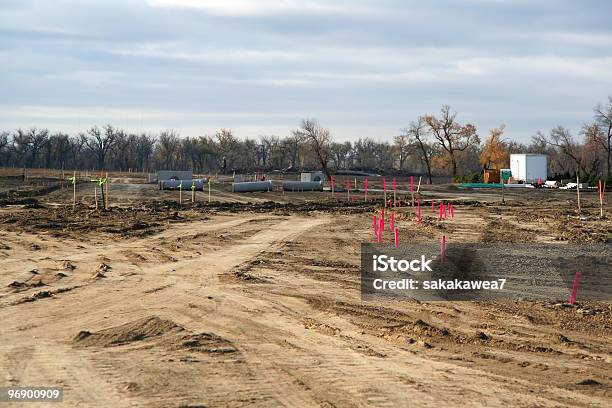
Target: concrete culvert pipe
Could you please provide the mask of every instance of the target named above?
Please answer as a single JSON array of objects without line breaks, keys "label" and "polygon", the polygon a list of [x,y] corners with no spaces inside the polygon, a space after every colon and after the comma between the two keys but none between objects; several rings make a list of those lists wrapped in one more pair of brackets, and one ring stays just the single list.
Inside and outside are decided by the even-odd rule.
[{"label": "concrete culvert pipe", "polygon": [[246,192],[267,191],[273,191],[273,185],[271,180],[266,181],[246,182],[232,183],[232,192]]},{"label": "concrete culvert pipe", "polygon": [[283,191],[323,191],[323,185],[322,181],[313,181],[309,182],[295,181],[283,181]]},{"label": "concrete culvert pipe", "polygon": [[159,182],[160,188],[162,190],[178,190],[182,182],[182,189],[188,191],[192,189],[192,186],[195,186],[196,191],[204,191],[204,186],[208,183],[208,179],[195,179],[193,180],[164,180]]}]

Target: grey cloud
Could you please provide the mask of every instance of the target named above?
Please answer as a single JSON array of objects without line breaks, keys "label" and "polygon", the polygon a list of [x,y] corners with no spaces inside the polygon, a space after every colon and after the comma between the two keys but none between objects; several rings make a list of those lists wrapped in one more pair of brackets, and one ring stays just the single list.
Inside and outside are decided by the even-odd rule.
[{"label": "grey cloud", "polygon": [[[605,1],[568,1],[436,0],[428,2],[378,1],[345,2],[289,2],[292,7],[278,6],[276,1],[252,2],[247,11],[227,8],[221,0],[209,2],[214,8],[155,6],[144,0],[95,2],[23,0],[3,2],[0,7],[0,43],[2,108],[20,115],[0,117],[0,128],[50,123],[69,125],[83,121],[82,107],[95,107],[102,117],[105,106],[115,119],[117,110],[140,111],[145,118],[156,112],[163,125],[192,131],[200,124],[202,128],[221,123],[245,132],[244,137],[268,128],[276,132],[305,116],[316,116],[344,138],[363,136],[349,133],[361,127],[369,135],[389,138],[419,113],[436,111],[447,102],[486,133],[488,127],[505,122],[510,135],[524,140],[537,130],[563,124],[576,128],[590,117],[592,106],[612,92],[612,32],[608,20],[612,12],[612,3]],[[55,122],[45,113],[63,112]],[[210,112],[199,120],[197,112]],[[197,113],[185,117],[180,111]],[[27,106],[37,107],[28,115]]]}]

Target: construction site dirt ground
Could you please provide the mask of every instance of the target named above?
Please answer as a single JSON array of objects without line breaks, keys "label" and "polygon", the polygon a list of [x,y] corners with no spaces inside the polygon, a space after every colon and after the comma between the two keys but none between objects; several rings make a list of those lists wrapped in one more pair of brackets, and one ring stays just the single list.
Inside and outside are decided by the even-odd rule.
[{"label": "construction site dirt ground", "polygon": [[[360,244],[373,241],[372,216],[382,201],[364,203],[362,193],[349,200],[346,192],[333,199],[330,192],[294,193],[272,192],[233,194],[227,185],[213,185],[210,205],[207,192],[197,192],[195,205],[191,203],[191,191],[184,192],[184,205],[178,203],[179,191],[159,191],[156,185],[111,183],[109,211],[95,210],[92,184],[78,184],[76,211],[72,210],[72,190],[43,183],[15,192],[15,179],[0,185],[0,240],[0,384],[7,386],[64,387],[64,406],[221,407],[257,406],[264,407],[444,406],[605,407],[612,401],[612,302],[579,302],[571,307],[566,300],[533,302],[521,301],[472,302],[362,301],[360,294]],[[463,190],[450,186],[422,186],[423,224],[414,223],[416,211],[403,194],[404,205],[396,210],[401,242],[438,242],[443,233],[453,242],[500,242],[579,243],[612,241],[611,216],[599,217],[598,193],[583,192],[581,213],[576,212],[576,192],[534,190],[506,191],[506,204],[500,204],[500,190]],[[454,200],[456,219],[439,222],[428,206],[431,200]]]}]

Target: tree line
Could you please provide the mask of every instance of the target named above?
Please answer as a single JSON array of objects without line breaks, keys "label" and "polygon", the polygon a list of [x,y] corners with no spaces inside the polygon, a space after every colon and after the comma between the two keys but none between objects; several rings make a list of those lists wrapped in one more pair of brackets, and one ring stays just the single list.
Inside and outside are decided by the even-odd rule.
[{"label": "tree line", "polygon": [[573,135],[567,127],[557,126],[546,133],[538,131],[527,144],[504,139],[504,124],[489,131],[482,141],[475,125],[461,122],[456,112],[444,105],[439,113],[422,115],[409,123],[392,141],[384,142],[365,137],[355,141],[337,142],[329,130],[320,125],[315,119],[305,119],[287,136],[264,135],[254,138],[238,138],[230,129],[221,129],[214,134],[196,137],[182,137],[172,129],[157,134],[128,132],[110,125],[99,127],[95,126],[76,135],[70,135],[62,132],[52,133],[46,129],[0,131],[0,167],[110,170],[151,172],[160,169],[192,170],[197,173],[215,172],[294,171],[322,169],[329,175],[338,170],[355,170],[388,174],[424,174],[430,183],[434,176],[450,176],[456,179],[478,178],[485,168],[507,168],[510,153],[540,153],[549,155],[549,174],[584,179],[611,176],[612,110],[612,96],[606,103],[595,106],[593,115],[582,127],[578,135]]}]

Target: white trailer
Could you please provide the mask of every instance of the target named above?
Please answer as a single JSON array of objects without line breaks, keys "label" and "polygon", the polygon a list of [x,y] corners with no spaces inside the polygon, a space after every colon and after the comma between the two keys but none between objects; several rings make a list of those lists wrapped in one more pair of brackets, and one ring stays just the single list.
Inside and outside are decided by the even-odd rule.
[{"label": "white trailer", "polygon": [[527,183],[536,182],[540,180],[545,181],[547,178],[547,156],[539,154],[510,154],[510,167],[513,179],[519,181]]}]

